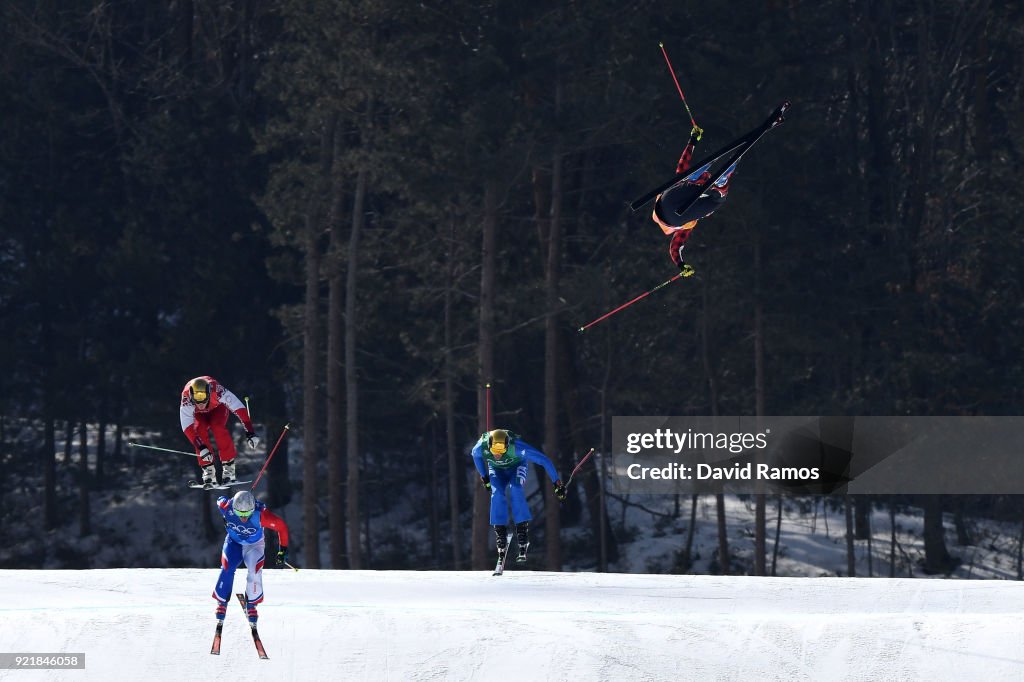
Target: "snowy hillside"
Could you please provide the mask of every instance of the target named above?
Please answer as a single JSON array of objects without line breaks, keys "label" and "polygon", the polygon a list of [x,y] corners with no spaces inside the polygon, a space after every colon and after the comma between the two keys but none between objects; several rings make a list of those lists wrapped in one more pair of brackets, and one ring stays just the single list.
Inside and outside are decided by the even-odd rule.
[{"label": "snowy hillside", "polygon": [[208,597],[217,572],[212,569],[116,569],[77,571],[0,571],[0,652],[86,653],[85,671],[0,671],[0,680],[201,680],[224,679],[325,680],[688,680],[1016,680],[1024,678],[1024,593],[1016,582],[994,581],[743,578],[510,571],[501,579],[484,572],[267,571],[259,629],[271,659],[259,661],[237,604],[229,611],[221,656],[210,656],[214,601]]}]

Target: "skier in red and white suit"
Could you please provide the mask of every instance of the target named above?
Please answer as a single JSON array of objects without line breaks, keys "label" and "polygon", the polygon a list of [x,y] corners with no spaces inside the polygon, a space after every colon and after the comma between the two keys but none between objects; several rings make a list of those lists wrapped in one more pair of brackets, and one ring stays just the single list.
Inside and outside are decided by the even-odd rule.
[{"label": "skier in red and white suit", "polygon": [[236,481],[234,460],[237,454],[233,440],[227,426],[229,411],[234,413],[244,426],[246,438],[251,449],[255,449],[259,443],[246,407],[237,396],[209,376],[201,376],[188,381],[181,394],[179,415],[182,430],[196,450],[199,465],[203,470],[203,484],[216,484],[216,471],[208,440],[211,433],[222,464],[222,484]]}]

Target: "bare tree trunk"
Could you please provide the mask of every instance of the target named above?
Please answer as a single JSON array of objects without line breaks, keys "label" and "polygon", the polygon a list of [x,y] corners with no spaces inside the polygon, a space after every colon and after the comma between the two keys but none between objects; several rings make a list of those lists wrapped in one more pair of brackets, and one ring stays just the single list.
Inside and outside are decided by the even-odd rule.
[{"label": "bare tree trunk", "polygon": [[718,536],[718,555],[719,571],[721,575],[729,575],[731,571],[731,561],[729,553],[726,517],[725,502],[723,493],[718,493],[715,495],[716,501],[716,516]]},{"label": "bare tree trunk", "polygon": [[90,475],[88,459],[87,425],[84,419],[79,423],[79,460],[78,467],[79,501],[79,534],[81,538],[91,534],[90,485]]},{"label": "bare tree trunk", "polygon": [[[348,268],[346,288],[345,323],[345,364],[346,410],[347,490],[349,568],[358,569],[363,567],[359,528],[360,474],[360,463],[358,417],[358,376],[356,362],[357,340],[357,291],[359,242],[365,219],[364,209],[368,178],[368,170],[360,168],[357,177],[348,255]],[[368,118],[372,120],[372,99],[368,107]]]},{"label": "bare tree trunk", "polygon": [[1022,520],[1018,539],[1017,562],[1017,580],[1024,580],[1024,520]]},{"label": "bare tree trunk", "polygon": [[693,564],[692,555],[692,550],[695,533],[697,509],[699,496],[695,494],[691,496],[691,510],[687,535],[684,551],[684,558],[687,572],[689,572]]},{"label": "bare tree trunk", "polygon": [[954,521],[957,537],[957,542],[958,546],[967,546],[973,544],[964,512],[965,502],[964,496],[960,495],[954,497]]},{"label": "bare tree trunk", "polygon": [[429,508],[428,515],[428,531],[430,546],[430,559],[433,566],[438,567],[440,559],[440,527],[439,501],[440,495],[438,469],[440,458],[435,449],[437,441],[436,426],[436,420],[431,420],[431,437],[429,450],[432,455],[424,460],[428,469],[426,473],[430,492],[428,499]]},{"label": "bare tree trunk", "polygon": [[[763,307],[760,290],[761,272],[761,244],[759,236],[760,232],[755,232],[754,245],[754,294],[755,302],[754,325],[755,385],[755,415],[760,418],[764,415],[765,399]],[[755,575],[766,576],[766,500],[763,483],[759,479],[756,483],[755,506],[755,546],[754,569]],[[760,431],[760,420],[757,427]]]},{"label": "bare tree trunk", "polygon": [[106,429],[107,425],[104,419],[100,418],[97,427],[97,435],[94,474],[97,487],[100,488],[104,486],[105,479],[104,462],[106,455]]},{"label": "bare tree trunk", "polygon": [[945,542],[945,532],[943,520],[942,499],[941,495],[922,495],[924,511],[924,527],[925,571],[930,574],[946,574],[955,566],[956,562],[947,550]]},{"label": "bare tree trunk", "polygon": [[853,512],[850,495],[844,495],[844,508],[846,524],[846,532],[845,536],[847,553],[847,575],[850,577],[856,577],[855,556],[855,542],[854,533]]},{"label": "bare tree trunk", "polygon": [[871,526],[870,517],[868,518],[868,532],[866,540],[867,544],[867,559],[868,577],[873,577],[873,540],[872,536],[873,530]]},{"label": "bare tree trunk", "polygon": [[[608,474],[606,469],[608,457],[610,437],[610,426],[608,398],[612,368],[615,355],[610,332],[605,331],[605,371],[602,378],[600,397],[601,438],[599,458],[600,465],[599,470],[600,479],[598,492],[600,501],[599,512],[600,517],[599,530],[600,545],[598,571],[607,573],[610,557],[610,548],[615,550],[614,537],[610,532],[610,527],[608,520],[607,499],[605,493],[605,488]],[[617,550],[615,556],[617,560]]]},{"label": "bare tree trunk", "polygon": [[47,395],[44,399],[45,422],[44,447],[42,459],[44,482],[43,509],[43,529],[48,531],[55,528],[57,519],[56,506],[56,480],[55,423],[50,406],[50,399]]},{"label": "bare tree trunk", "polygon": [[895,503],[890,495],[889,506],[889,512],[891,533],[890,544],[890,556],[889,554],[890,570],[889,577],[894,579],[896,572],[896,553],[897,541],[896,518],[896,510]]},{"label": "bare tree trunk", "polygon": [[[478,383],[478,430],[482,433],[488,427],[485,389],[485,385],[493,381],[495,332],[494,303],[496,280],[496,259],[498,211],[498,190],[494,181],[487,181],[484,192],[484,212],[482,235],[480,303],[479,312],[477,379]],[[473,488],[474,493],[471,550],[471,564],[474,569],[479,570],[487,567],[489,555],[488,549],[489,523],[489,497],[482,486],[476,484]]]},{"label": "bare tree trunk", "polygon": [[290,478],[289,455],[289,440],[284,427],[288,424],[283,417],[287,411],[285,400],[286,391],[279,385],[275,390],[271,390],[266,402],[267,408],[264,422],[268,439],[268,457],[276,446],[274,453],[267,466],[266,476],[267,480],[267,504],[280,513],[280,509],[291,502],[292,496],[292,486]]},{"label": "bare tree trunk", "polygon": [[869,496],[859,495],[851,495],[854,507],[854,526],[855,538],[859,540],[864,540],[869,537],[870,529],[870,522],[871,500]]},{"label": "bare tree trunk", "polygon": [[[326,423],[327,433],[326,451],[328,463],[328,498],[329,562],[332,569],[345,569],[346,549],[345,464],[343,440],[343,382],[345,362],[344,351],[345,320],[343,314],[344,289],[343,244],[342,226],[340,213],[343,199],[344,174],[339,162],[332,163],[331,202],[328,218],[330,233],[329,255],[325,270],[329,278],[328,298],[326,363],[327,387]],[[335,134],[333,159],[341,158],[343,135]]]},{"label": "bare tree trunk", "polygon": [[444,297],[444,400],[448,478],[450,535],[452,546],[452,568],[460,571],[463,567],[463,554],[461,525],[459,519],[460,493],[460,483],[464,469],[459,465],[457,444],[455,430],[455,398],[454,379],[455,371],[452,347],[454,337],[453,330],[453,289],[455,285],[455,223],[452,217],[446,254],[447,266],[446,283]]},{"label": "bare tree trunk", "polygon": [[[305,238],[305,288],[303,334],[303,547],[305,563],[308,568],[320,568],[318,493],[319,464],[318,419],[319,389],[320,317],[319,313],[321,256],[319,243],[321,232],[319,201],[321,194],[315,191],[307,206]],[[333,158],[333,141],[336,124],[336,117],[322,130],[321,145],[321,185],[328,188]]]},{"label": "bare tree trunk", "polygon": [[[710,409],[712,416],[718,416],[718,407],[719,393],[717,377],[712,365],[710,351],[710,310],[707,281],[702,279],[701,294],[701,333],[700,337],[702,362],[708,386]],[[716,501],[717,550],[719,559],[720,573],[727,576],[731,570],[729,553],[724,494],[718,492],[715,496]]]},{"label": "bare tree trunk", "polygon": [[781,533],[781,527],[783,512],[783,495],[777,496],[777,516],[776,529],[774,541],[771,568],[771,576],[776,576],[777,561],[779,549]]},{"label": "bare tree trunk", "polygon": [[[557,142],[552,156],[551,201],[548,229],[545,286],[547,316],[545,322],[545,426],[544,450],[561,474],[559,403],[559,388],[558,384],[560,355],[558,351],[559,341],[558,317],[561,250],[562,155]],[[555,496],[552,485],[542,485],[545,492],[545,511],[546,569],[559,572],[562,568],[560,503]],[[556,99],[561,95],[559,86]]]}]

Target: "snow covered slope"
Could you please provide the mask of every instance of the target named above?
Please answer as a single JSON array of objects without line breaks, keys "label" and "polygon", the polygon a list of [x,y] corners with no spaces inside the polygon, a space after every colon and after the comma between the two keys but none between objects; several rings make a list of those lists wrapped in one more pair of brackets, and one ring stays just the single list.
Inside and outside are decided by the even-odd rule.
[{"label": "snow covered slope", "polygon": [[1024,587],[1017,582],[902,579],[774,578],[531,572],[511,570],[498,579],[485,572],[265,571],[266,602],[260,607],[260,632],[271,659],[259,661],[237,602],[230,605],[221,656],[208,654],[214,629],[212,590],[217,571],[193,569],[114,569],[78,571],[0,571],[0,652],[86,653],[85,671],[0,671],[0,680],[329,680],[653,680],[1024,680]]}]

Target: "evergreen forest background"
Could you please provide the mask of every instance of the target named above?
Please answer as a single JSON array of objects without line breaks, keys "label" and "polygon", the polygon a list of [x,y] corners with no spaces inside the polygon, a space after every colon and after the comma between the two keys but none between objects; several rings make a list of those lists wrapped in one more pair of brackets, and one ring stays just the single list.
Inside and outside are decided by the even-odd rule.
[{"label": "evergreen forest background", "polygon": [[[3,526],[29,528],[42,547],[58,533],[92,534],[88,521],[103,493],[143,484],[125,466],[129,440],[187,449],[176,418],[179,391],[190,377],[209,373],[252,403],[266,445],[291,428],[269,470],[266,497],[272,506],[299,502],[303,520],[292,549],[306,567],[375,568],[365,532],[368,516],[410,484],[429,488],[433,502],[419,529],[446,542],[441,567],[481,568],[490,561],[485,497],[471,470],[468,450],[487,423],[486,383],[493,385],[493,419],[545,451],[565,475],[590,446],[607,453],[612,414],[1013,415],[1022,413],[1022,143],[1024,139],[1024,5],[983,0],[738,2],[727,5],[645,1],[469,2],[234,0],[6,0],[0,7],[0,441]],[[579,335],[577,327],[673,275],[666,240],[644,211],[632,214],[627,203],[669,177],[692,126],[658,46],[663,41],[703,136],[697,158],[759,124],[785,99],[791,114],[742,162],[726,207],[700,223],[688,249],[697,272]],[[562,569],[561,527],[587,524],[603,568],[616,549],[600,477],[585,474],[561,508],[538,469],[544,495],[532,497],[546,569]],[[1024,505],[1016,496],[912,499],[941,537],[942,511],[1020,521]],[[752,573],[765,574],[765,500],[761,496]],[[940,574],[952,559],[932,542],[928,568]],[[215,537],[209,501],[196,493],[195,512]],[[845,499],[853,519],[885,500]],[[27,480],[39,486],[24,497],[12,492]],[[31,551],[8,563],[34,565]]]}]

